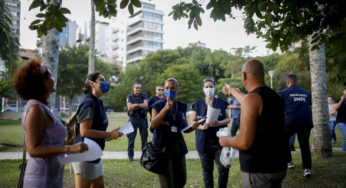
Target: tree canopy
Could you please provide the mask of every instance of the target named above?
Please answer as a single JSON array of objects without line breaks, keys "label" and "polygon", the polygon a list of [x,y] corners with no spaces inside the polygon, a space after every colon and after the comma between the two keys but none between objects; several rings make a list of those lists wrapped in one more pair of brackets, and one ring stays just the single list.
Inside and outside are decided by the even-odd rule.
[{"label": "tree canopy", "polygon": [[282,51],[287,51],[292,43],[297,42],[314,33],[313,38],[316,48],[321,44],[328,42],[335,43],[335,50],[345,49],[346,29],[346,12],[344,9],[346,2],[338,0],[273,0],[259,0],[255,1],[249,0],[210,0],[205,4],[199,3],[201,1],[193,0],[190,4],[183,1],[173,6],[173,11],[168,15],[172,15],[174,20],[185,18],[189,19],[188,24],[190,28],[192,24],[196,30],[202,23],[200,16],[206,9],[210,9],[210,16],[214,21],[219,20],[225,21],[228,18],[233,18],[232,8],[242,10],[245,16],[244,25],[247,33],[253,33],[265,39],[268,47],[275,50],[279,47]]}]

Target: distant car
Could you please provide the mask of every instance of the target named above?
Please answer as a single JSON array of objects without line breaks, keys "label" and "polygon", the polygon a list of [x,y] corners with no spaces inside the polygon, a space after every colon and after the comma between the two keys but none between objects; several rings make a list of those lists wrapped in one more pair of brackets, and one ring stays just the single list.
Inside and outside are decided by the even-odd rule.
[{"label": "distant car", "polygon": [[114,112],[114,110],[112,109],[107,109],[106,112]]}]

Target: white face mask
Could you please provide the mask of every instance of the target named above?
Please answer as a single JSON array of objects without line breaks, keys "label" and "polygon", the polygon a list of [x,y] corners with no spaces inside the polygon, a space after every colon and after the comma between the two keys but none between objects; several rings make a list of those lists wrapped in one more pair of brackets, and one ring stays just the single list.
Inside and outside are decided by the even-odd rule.
[{"label": "white face mask", "polygon": [[211,97],[213,97],[214,96],[215,88],[203,88],[203,90],[206,96]]}]

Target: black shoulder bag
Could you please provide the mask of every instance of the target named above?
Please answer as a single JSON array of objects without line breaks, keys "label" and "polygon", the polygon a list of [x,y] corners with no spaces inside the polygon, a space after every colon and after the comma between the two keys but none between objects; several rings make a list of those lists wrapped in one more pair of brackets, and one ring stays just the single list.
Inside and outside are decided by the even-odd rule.
[{"label": "black shoulder bag", "polygon": [[23,153],[23,158],[22,162],[19,167],[20,169],[20,175],[18,179],[17,188],[21,188],[23,187],[23,183],[25,171],[27,163],[26,160],[26,147],[25,136],[24,134],[24,138]]},{"label": "black shoulder bag", "polygon": [[166,148],[165,146],[162,150],[154,148],[152,144],[152,142],[148,142],[142,151],[142,155],[140,161],[141,166],[147,170],[154,173],[159,174],[163,173],[163,172],[165,168],[163,168],[166,164],[168,162],[165,153],[166,155]]},{"label": "black shoulder bag", "polygon": [[[169,151],[167,149],[168,140],[167,138],[165,144],[162,150],[154,148],[152,142],[148,142],[142,151],[142,155],[140,161],[141,166],[145,168],[147,170],[154,173],[158,174],[162,174],[164,171],[168,161],[167,157],[169,157],[167,155]],[[173,114],[173,122],[171,121],[167,122],[167,124],[163,124],[163,122],[162,122],[160,127],[165,128],[167,129],[162,131],[167,131],[168,133],[169,134],[172,123],[174,123],[176,119],[176,111],[174,111]]]}]

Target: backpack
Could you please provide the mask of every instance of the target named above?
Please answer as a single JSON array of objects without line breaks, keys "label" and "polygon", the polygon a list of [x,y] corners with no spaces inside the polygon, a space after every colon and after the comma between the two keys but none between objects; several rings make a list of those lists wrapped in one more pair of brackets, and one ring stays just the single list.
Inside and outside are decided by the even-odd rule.
[{"label": "backpack", "polygon": [[74,142],[76,138],[76,122],[77,114],[78,110],[75,112],[70,116],[68,121],[65,126],[66,126],[67,134],[65,140],[65,144],[68,145],[72,145]]}]

